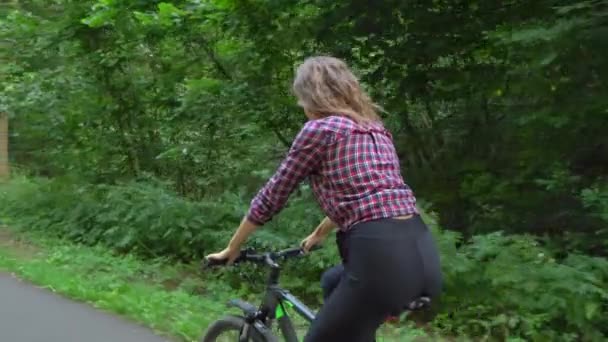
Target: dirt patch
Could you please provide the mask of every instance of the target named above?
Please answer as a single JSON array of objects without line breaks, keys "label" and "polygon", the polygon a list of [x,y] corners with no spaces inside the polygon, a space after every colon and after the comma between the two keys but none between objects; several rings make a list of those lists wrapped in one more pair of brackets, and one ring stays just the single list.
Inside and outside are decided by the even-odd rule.
[{"label": "dirt patch", "polygon": [[18,237],[18,235],[11,231],[9,227],[5,226],[0,226],[0,248],[8,251],[16,257],[21,258],[30,259],[36,256],[40,251],[37,247]]},{"label": "dirt patch", "polygon": [[4,226],[0,226],[0,245],[3,245],[12,244],[13,240],[12,238],[12,234],[8,231],[8,227]]}]

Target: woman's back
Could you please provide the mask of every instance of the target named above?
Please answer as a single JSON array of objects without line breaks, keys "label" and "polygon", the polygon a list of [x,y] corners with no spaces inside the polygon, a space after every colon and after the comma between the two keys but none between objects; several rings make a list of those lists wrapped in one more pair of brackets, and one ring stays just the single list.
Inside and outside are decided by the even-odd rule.
[{"label": "woman's back", "polygon": [[344,116],[331,116],[321,119],[315,120],[307,124],[308,129],[322,131],[314,136],[323,140],[320,154],[321,159],[319,167],[311,176],[311,183],[317,199],[330,218],[344,230],[357,223],[380,218],[417,214],[415,198],[411,190],[404,182],[400,170],[400,166],[390,133],[386,130],[380,122],[372,122],[361,125]]}]

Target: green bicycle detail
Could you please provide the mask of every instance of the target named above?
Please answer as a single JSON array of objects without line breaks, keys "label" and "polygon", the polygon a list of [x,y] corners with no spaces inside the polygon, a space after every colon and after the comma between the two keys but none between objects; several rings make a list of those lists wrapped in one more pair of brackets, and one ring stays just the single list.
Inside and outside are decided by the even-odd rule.
[{"label": "green bicycle detail", "polygon": [[284,309],[284,305],[286,305],[291,308],[295,307],[294,306],[291,302],[280,302],[275,311],[275,317],[277,320],[282,318],[282,317],[287,315],[286,311]]}]

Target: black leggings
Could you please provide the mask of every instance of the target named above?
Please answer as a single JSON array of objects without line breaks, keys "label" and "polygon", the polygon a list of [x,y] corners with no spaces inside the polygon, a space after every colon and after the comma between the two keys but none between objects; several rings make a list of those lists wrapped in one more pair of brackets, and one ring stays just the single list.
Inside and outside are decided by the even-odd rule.
[{"label": "black leggings", "polygon": [[304,342],[370,342],[374,340],[376,331],[386,318],[393,313],[401,311],[407,304],[421,296],[437,298],[441,290],[441,276],[439,256],[434,241],[427,227],[418,215],[407,220],[385,219],[357,224],[346,234],[343,241],[346,245],[347,259],[343,271],[337,266],[324,275],[322,283],[324,291],[325,302],[307,334]]}]

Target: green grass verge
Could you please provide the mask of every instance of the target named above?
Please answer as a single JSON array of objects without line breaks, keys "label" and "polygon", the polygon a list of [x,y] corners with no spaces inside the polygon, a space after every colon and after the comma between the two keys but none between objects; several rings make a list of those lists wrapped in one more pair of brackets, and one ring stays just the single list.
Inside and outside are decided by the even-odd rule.
[{"label": "green grass verge", "polygon": [[[115,255],[105,248],[81,246],[55,239],[9,231],[5,228],[0,227],[0,270],[12,272],[18,276],[42,287],[76,300],[86,302],[100,309],[115,313],[150,327],[160,334],[182,341],[198,341],[209,323],[226,313],[225,303],[228,298],[237,295],[227,290],[225,285],[213,279],[206,279],[192,266],[178,264],[174,266],[163,260],[144,261],[129,255]],[[384,326],[381,330],[379,341],[398,341],[429,340],[430,337],[421,330],[408,328],[400,329],[390,326]],[[305,328],[300,321],[298,326]]]},{"label": "green grass verge", "polygon": [[213,296],[207,292],[204,296],[195,294],[202,288],[201,280],[187,276],[187,266],[170,266],[162,262],[146,263],[131,256],[116,256],[102,248],[93,248],[74,245],[55,240],[42,239],[28,236],[29,242],[34,242],[35,246],[14,241],[0,243],[0,268],[14,273],[20,277],[40,286],[74,299],[89,303],[98,308],[118,314],[144,324],[164,335],[171,336],[184,341],[195,341],[199,339],[209,322],[221,315],[224,310],[223,304],[229,293],[223,293]]}]

